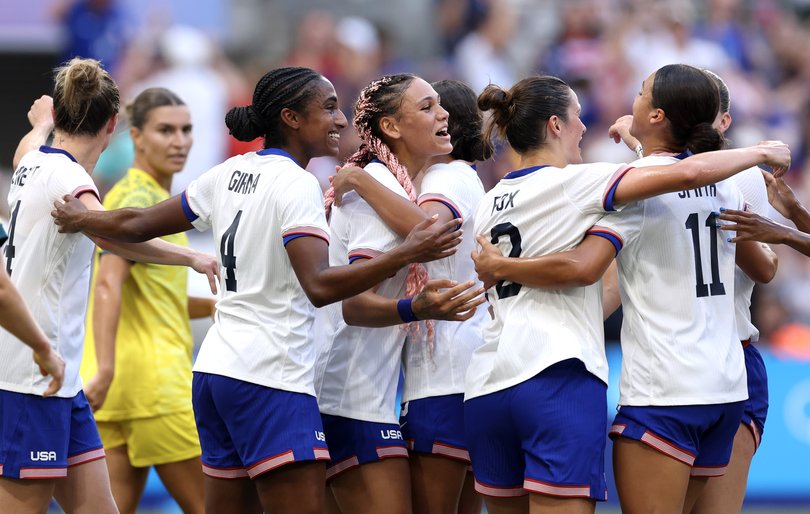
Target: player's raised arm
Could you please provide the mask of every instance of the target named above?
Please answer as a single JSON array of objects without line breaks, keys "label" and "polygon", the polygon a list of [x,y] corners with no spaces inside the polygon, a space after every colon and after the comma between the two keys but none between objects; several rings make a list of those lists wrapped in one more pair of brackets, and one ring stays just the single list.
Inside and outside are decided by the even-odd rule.
[{"label": "player's raised arm", "polygon": [[746,148],[706,152],[690,156],[672,165],[640,167],[629,170],[617,185],[613,199],[616,204],[627,203],[666,193],[693,189],[722,181],[741,171],[760,164],[766,164],[773,167],[780,175],[786,172],[790,165],[790,151],[787,145],[778,141],[765,141],[757,145]]}]

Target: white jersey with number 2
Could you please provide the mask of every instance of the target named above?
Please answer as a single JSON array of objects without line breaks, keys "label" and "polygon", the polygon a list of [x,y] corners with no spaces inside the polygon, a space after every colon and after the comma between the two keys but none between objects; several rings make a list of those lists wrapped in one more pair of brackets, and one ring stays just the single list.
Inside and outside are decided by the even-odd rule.
[{"label": "white jersey with number 2", "polygon": [[[525,381],[558,362],[572,358],[581,360],[590,372],[606,383],[608,371],[604,347],[600,281],[590,286],[564,289],[544,289],[527,287],[515,283],[501,282],[487,292],[495,319],[485,330],[485,342],[473,354],[467,374],[465,400],[504,389]],[[497,245],[503,254],[513,257],[534,257],[573,249],[589,232],[605,237],[616,245],[619,238],[593,225],[608,211],[614,210],[613,195],[620,180],[630,168],[625,164],[593,163],[558,168],[549,166],[529,168],[508,173],[481,201],[475,215],[475,234],[483,235]]]}]

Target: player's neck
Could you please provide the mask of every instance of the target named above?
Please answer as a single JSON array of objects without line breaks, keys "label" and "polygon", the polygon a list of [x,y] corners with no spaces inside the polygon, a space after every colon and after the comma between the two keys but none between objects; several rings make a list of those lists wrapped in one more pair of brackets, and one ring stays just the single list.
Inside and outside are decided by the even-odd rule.
[{"label": "player's neck", "polygon": [[519,169],[524,169],[532,167],[545,165],[559,168],[563,168],[570,164],[561,153],[552,149],[545,144],[544,146],[534,151],[529,152],[520,155],[519,164]]},{"label": "player's neck", "polygon": [[92,136],[84,135],[70,135],[60,131],[56,131],[53,138],[52,147],[66,151],[91,175],[100,155],[106,146],[107,142],[106,138],[96,135]]},{"label": "player's neck", "polygon": [[644,156],[673,156],[681,153],[685,150],[677,148],[671,141],[667,141],[656,137],[648,137],[645,141],[641,141]]}]

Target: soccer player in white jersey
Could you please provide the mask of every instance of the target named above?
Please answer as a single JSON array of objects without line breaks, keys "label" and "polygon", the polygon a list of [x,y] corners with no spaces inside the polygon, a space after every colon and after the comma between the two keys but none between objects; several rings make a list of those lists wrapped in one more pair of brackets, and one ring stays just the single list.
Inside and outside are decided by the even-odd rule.
[{"label": "soccer player in white jersey", "polygon": [[[435,325],[435,336],[429,340],[425,329],[405,342],[403,358],[404,369],[403,404],[400,427],[409,450],[413,507],[416,513],[458,512],[463,486],[468,477],[469,455],[464,437],[463,410],[464,379],[472,352],[483,343],[483,327],[488,316],[485,309],[479,309],[462,322],[438,321]],[[449,114],[448,129],[453,147],[453,153],[430,158],[427,169],[417,177],[418,198],[416,204],[394,193],[360,168],[351,167],[341,170],[333,180],[336,198],[353,189],[372,206],[386,224],[401,236],[406,235],[415,225],[434,214],[441,220],[462,219],[461,229],[472,235],[472,216],[485,191],[472,163],[488,159],[493,151],[482,135],[483,116],[477,107],[475,92],[461,81],[444,80],[431,84],[439,96],[441,105]],[[475,238],[466,237],[454,256],[425,264],[430,277],[448,277],[460,281],[477,280],[469,253],[476,248]],[[471,512],[480,512],[482,498],[469,487]],[[395,305],[388,304],[391,323],[400,323]]]},{"label": "soccer player in white jersey", "polygon": [[[182,194],[146,209],[126,208],[99,214],[85,211],[73,201],[66,202],[53,214],[64,230],[79,230],[109,238],[137,240],[194,228],[212,227],[221,268],[222,299],[218,302],[214,326],[208,331],[194,367],[193,404],[202,448],[206,510],[235,512],[322,513],[324,509],[325,462],[329,456],[314,393],[313,372],[315,353],[311,331],[315,306],[322,306],[359,293],[386,279],[408,263],[448,256],[457,242],[451,221],[442,231],[426,230],[429,222],[417,227],[403,243],[369,262],[334,268],[328,266],[328,234],[319,182],[303,169],[312,157],[338,154],[339,132],[347,126],[331,82],[308,68],[272,69],[257,82],[251,106],[232,108],[225,120],[235,138],[247,142],[263,135],[265,149],[234,157],[206,172]],[[438,292],[429,299],[443,301]]]},{"label": "soccer player in white jersey", "polygon": [[[610,260],[592,277],[564,275],[564,265],[550,275],[559,281],[549,290],[528,276],[521,283],[500,279],[489,292],[495,319],[485,332],[485,344],[474,353],[467,375],[465,419],[476,484],[485,495],[489,512],[594,512],[595,500],[605,500],[603,464],[607,366],[603,347],[601,289],[597,282]],[[522,80],[507,92],[492,85],[479,96],[479,107],[493,111],[492,120],[520,157],[522,169],[510,173],[485,196],[475,216],[477,234],[483,234],[514,257],[532,257],[573,248],[588,230],[613,255],[621,241],[613,231],[593,225],[609,210],[653,195],[705,186],[765,160],[783,164],[787,151],[783,145],[764,145],[744,150],[693,156],[665,170],[660,166],[637,168],[613,164],[570,165],[581,161],[578,144],[584,131],[575,94],[561,80],[551,77],[536,77]]]},{"label": "soccer player in white jersey", "polygon": [[[96,60],[76,59],[57,69],[53,99],[44,96],[32,109],[45,109],[49,115],[28,116],[43,121],[24,137],[16,154],[19,158],[8,195],[12,213],[4,259],[7,272],[42,328],[50,346],[65,358],[64,382],[52,399],[40,397],[50,386],[32,360],[32,349],[21,345],[17,333],[0,331],[0,470],[0,505],[9,512],[45,512],[53,495],[66,512],[117,513],[110,489],[104,453],[90,408],[82,392],[79,367],[81,361],[93,242],[80,235],[61,235],[47,217],[55,202],[68,195],[89,209],[102,209],[90,174],[116,125],[119,97],[117,86]],[[213,258],[160,240],[142,245],[120,245],[98,240],[99,245],[128,259],[166,264],[186,264],[207,272],[213,282],[216,264]],[[54,146],[38,146],[34,143],[45,138],[54,127]]]},{"label": "soccer player in white jersey", "polygon": [[[705,513],[739,513],[744,499],[748,473],[753,456],[760,444],[768,409],[767,373],[761,355],[752,343],[758,340],[759,331],[751,322],[751,296],[755,283],[738,265],[734,274],[734,293],[735,315],[738,336],[744,349],[748,396],[746,400],[741,423],[734,438],[732,453],[725,474],[708,482],[691,510],[692,514]],[[762,171],[757,167],[752,167],[736,175],[731,179],[737,187],[745,200],[746,211],[766,216],[771,212]],[[717,86],[719,94],[719,110],[713,126],[720,132],[725,133],[731,123],[729,91],[724,81],[711,71],[704,70]],[[628,133],[633,116],[626,116],[619,119],[612,129],[632,149],[643,148],[638,140]],[[765,250],[773,259],[775,272],[776,257],[766,245]]]},{"label": "soccer player in white jersey", "polygon": [[[327,476],[338,509],[344,513],[411,512],[411,497],[408,462],[394,457],[409,457],[396,416],[396,392],[401,366],[401,355],[406,332],[398,327],[400,323],[435,317],[417,311],[414,295],[422,289],[428,276],[420,265],[392,277],[375,289],[322,311],[315,323],[320,346],[316,376],[318,398],[332,457]],[[398,74],[376,80],[363,89],[355,107],[354,123],[364,143],[347,163],[363,167],[373,179],[406,201],[415,201],[418,195],[411,181],[434,156],[448,154],[452,149],[448,129],[448,114],[439,104],[438,95],[429,83],[411,74]],[[357,193],[349,193],[332,212],[330,224],[333,242],[330,252],[330,263],[337,264],[372,258],[402,240]],[[481,290],[467,292],[459,298],[474,298]],[[433,323],[429,322],[420,332],[431,332]],[[331,207],[332,191],[327,193],[327,209]],[[456,287],[463,288],[475,285],[470,281]]]}]

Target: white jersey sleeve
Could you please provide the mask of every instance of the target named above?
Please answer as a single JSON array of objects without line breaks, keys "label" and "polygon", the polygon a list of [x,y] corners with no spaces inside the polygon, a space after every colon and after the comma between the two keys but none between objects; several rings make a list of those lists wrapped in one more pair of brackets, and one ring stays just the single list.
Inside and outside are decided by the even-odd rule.
[{"label": "white jersey sleeve", "polygon": [[[350,263],[361,258],[373,258],[394,248],[403,240],[382,221],[370,205],[361,199],[354,193],[350,193],[349,197],[344,199],[346,206],[346,216],[352,220],[348,227],[347,251]],[[407,199],[406,193],[391,172],[382,163],[372,162],[364,168],[373,178],[393,191]]]},{"label": "white jersey sleeve", "polygon": [[[572,203],[584,214],[601,214],[607,211],[620,210],[621,206],[615,204],[613,198],[617,187],[621,180],[632,167],[624,164],[619,165],[609,164],[605,168],[605,163],[593,163],[589,164],[570,165],[565,168],[578,175],[576,180],[563,183],[563,190]],[[606,172],[610,174],[606,181]]]},{"label": "white jersey sleeve", "polygon": [[226,163],[217,166],[211,169],[190,183],[187,188],[182,194],[181,199],[183,209],[187,217],[195,228],[200,231],[205,231],[211,227],[211,217],[214,210],[216,188],[219,176],[227,171],[227,160]]},{"label": "white jersey sleeve", "polygon": [[[743,208],[742,196],[730,180],[700,188],[670,193],[647,199],[621,212],[604,216],[596,225],[612,232],[623,241],[623,248],[617,257],[624,319],[621,336],[623,354],[619,405],[698,405],[740,401],[747,397],[743,356],[737,333],[734,315],[734,293],[735,247],[718,227],[717,216],[721,207]],[[636,160],[636,165],[669,165],[678,161],[674,157],[654,156]]]},{"label": "white jersey sleeve", "polygon": [[317,181],[307,180],[300,180],[291,184],[287,193],[282,199],[280,208],[281,218],[280,222],[283,241],[285,246],[291,241],[299,237],[310,236],[318,237],[329,243],[329,234],[323,204],[323,196]]},{"label": "white jersey sleeve", "polygon": [[419,196],[417,202],[420,206],[431,201],[442,203],[452,212],[455,217],[462,220],[462,224],[472,216],[483,193],[483,187],[474,169],[462,161],[454,161],[450,163],[431,166],[425,173],[421,183]]},{"label": "white jersey sleeve", "polygon": [[90,192],[99,198],[99,193],[90,175],[80,166],[74,163],[74,166],[66,166],[58,173],[54,173],[47,184],[47,193],[48,197],[54,200],[62,201],[63,195],[68,194],[77,198],[86,192]]}]

